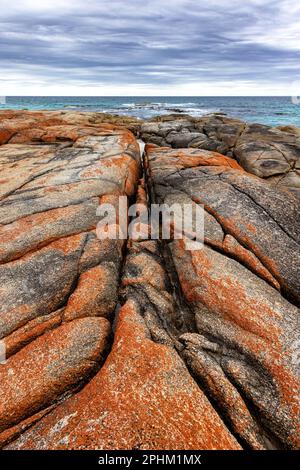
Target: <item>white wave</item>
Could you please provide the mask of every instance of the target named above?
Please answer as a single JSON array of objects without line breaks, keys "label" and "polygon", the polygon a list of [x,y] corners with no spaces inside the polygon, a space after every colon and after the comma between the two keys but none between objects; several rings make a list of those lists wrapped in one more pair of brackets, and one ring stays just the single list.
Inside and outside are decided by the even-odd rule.
[{"label": "white wave", "polygon": [[129,103],[124,103],[121,105],[122,107],[135,108],[151,108],[156,107],[154,108],[174,107],[180,107],[184,108],[188,106],[192,106],[197,105],[197,103],[191,102],[176,103],[168,102],[142,102],[144,103],[138,102],[131,102]]},{"label": "white wave", "polygon": [[193,102],[176,103],[166,102],[168,103],[164,103],[164,105],[169,106],[183,107],[190,106],[195,106],[198,104]]}]

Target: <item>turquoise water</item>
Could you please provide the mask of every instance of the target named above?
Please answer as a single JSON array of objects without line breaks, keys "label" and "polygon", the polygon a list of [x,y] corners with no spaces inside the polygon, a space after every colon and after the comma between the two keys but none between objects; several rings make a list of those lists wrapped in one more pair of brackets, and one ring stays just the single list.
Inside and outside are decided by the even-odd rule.
[{"label": "turquoise water", "polygon": [[177,112],[183,112],[195,116],[200,116],[213,112],[222,112],[249,122],[258,122],[274,126],[288,124],[300,126],[300,105],[293,104],[291,97],[6,97],[6,104],[0,104],[0,109],[8,108],[13,109],[30,109],[34,110],[43,109],[51,110],[60,109],[74,109],[86,111],[97,111],[128,115],[146,119],[156,115]]}]

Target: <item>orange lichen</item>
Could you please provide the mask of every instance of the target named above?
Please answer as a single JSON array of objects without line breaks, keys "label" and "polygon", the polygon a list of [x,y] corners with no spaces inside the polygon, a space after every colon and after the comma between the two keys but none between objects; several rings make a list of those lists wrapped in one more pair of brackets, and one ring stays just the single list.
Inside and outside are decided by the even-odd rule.
[{"label": "orange lichen", "polygon": [[1,129],[0,127],[0,145],[6,144],[5,143],[9,140],[12,135],[13,134],[9,131],[5,129]]},{"label": "orange lichen", "polygon": [[163,163],[172,162],[173,165],[178,165],[184,168],[189,168],[201,166],[218,166],[226,168],[227,167],[235,169],[244,172],[244,169],[233,159],[216,152],[211,152],[199,149],[194,149],[174,150],[169,148],[163,147],[158,148],[152,145],[147,144],[145,148],[148,158],[152,156],[153,153],[156,159],[157,155],[161,166]]},{"label": "orange lichen", "polygon": [[[28,449],[36,447],[38,441],[53,449],[92,449],[96,447],[104,449],[194,449],[240,449],[239,445],[227,429],[204,395],[187,372],[181,360],[172,349],[164,345],[154,343],[148,336],[147,330],[136,310],[135,304],[129,300],[120,311],[112,350],[103,367],[94,379],[80,392],[40,421],[37,429],[23,440],[19,447]],[[55,425],[65,419],[64,428]]]},{"label": "orange lichen", "polygon": [[223,243],[222,247],[227,254],[233,255],[240,262],[245,265],[249,268],[259,276],[264,279],[270,284],[278,290],[280,290],[280,285],[276,279],[275,279],[254,254],[250,251],[246,249],[241,245],[230,235],[226,235]]},{"label": "orange lichen", "polygon": [[116,275],[111,271],[107,265],[99,265],[85,272],[80,276],[77,288],[70,297],[64,312],[64,320],[69,321],[75,318],[90,316],[107,316],[112,312],[115,307],[116,300],[110,297],[112,290],[116,291],[118,279]]}]

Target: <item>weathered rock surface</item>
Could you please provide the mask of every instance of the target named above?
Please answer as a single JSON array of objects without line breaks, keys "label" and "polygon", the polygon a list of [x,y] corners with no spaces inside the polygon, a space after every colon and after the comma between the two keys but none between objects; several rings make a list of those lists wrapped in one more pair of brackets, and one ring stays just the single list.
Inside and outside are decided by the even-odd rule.
[{"label": "weathered rock surface", "polygon": [[275,128],[258,124],[247,124],[239,120],[219,115],[212,115],[199,118],[172,115],[161,117],[151,122],[146,122],[141,125],[141,136],[146,142],[156,144],[160,146],[169,146],[173,148],[180,148],[189,147],[216,151],[234,158],[239,162],[241,166],[249,172],[266,179],[274,186],[289,190],[300,197],[300,129],[292,126]]},{"label": "weathered rock surface", "polygon": [[[103,367],[91,382],[79,393],[51,412],[36,425],[26,432],[8,448],[21,449],[33,448],[38,449],[94,449],[188,449],[238,449],[239,445],[190,375],[184,363],[174,348],[174,337],[170,336],[168,329],[176,331],[176,323],[174,301],[169,289],[168,277],[163,267],[163,260],[160,256],[157,243],[141,239],[140,242],[129,243],[122,283],[121,299],[124,304],[117,315],[115,335],[112,350]],[[138,201],[141,205],[146,202],[144,190],[141,186],[138,192]],[[169,324],[167,329],[162,328],[162,324]]]},{"label": "weathered rock surface", "polygon": [[223,411],[225,418],[229,420],[231,429],[245,442],[252,447],[275,445],[297,448],[299,444],[299,369],[296,358],[299,339],[299,310],[295,304],[299,304],[299,205],[297,200],[287,193],[275,191],[261,180],[248,174],[223,155],[196,150],[174,150],[149,146],[147,150],[147,165],[149,173],[149,183],[157,202],[176,201],[183,204],[189,201],[203,205],[210,218],[206,220],[205,247],[201,250],[187,251],[183,240],[175,240],[169,243],[172,263],[176,271],[185,301],[195,318],[196,328],[178,338],[184,345],[182,354],[194,373],[204,385],[210,397]]},{"label": "weathered rock surface", "polygon": [[[145,124],[150,140],[156,135],[158,144],[167,143],[169,147],[146,146],[143,176],[139,147],[133,135],[122,127],[102,123],[104,117],[95,113],[30,113],[7,111],[0,114],[0,264],[0,338],[6,346],[8,361],[0,367],[0,445],[6,449],[234,449],[299,448],[299,259],[299,201],[289,192],[276,189],[262,178],[248,173],[242,157],[231,158],[235,151],[261,131],[237,121],[215,116],[192,121],[185,115],[175,123],[167,117]],[[119,195],[138,203],[140,213],[147,214],[152,203],[204,205],[204,248],[189,252],[184,240],[149,240],[150,225],[137,221],[134,226],[140,240],[99,240],[96,235],[98,203],[110,203],[117,208]],[[272,139],[271,134],[289,134],[292,147],[295,130],[267,130],[265,140]],[[220,143],[223,155],[200,143],[200,139]]]},{"label": "weathered rock surface", "polygon": [[238,140],[233,152],[238,161],[246,170],[263,178],[267,178],[273,185],[288,189],[300,197],[300,140],[299,129],[293,133],[278,129],[256,124],[252,124],[247,126]]},{"label": "weathered rock surface", "polygon": [[120,312],[112,351],[101,370],[91,382],[78,394],[64,403],[44,418],[30,430],[24,433],[10,448],[19,449],[96,449],[156,449],[239,448],[237,444],[207,400],[188,373],[184,364],[171,348],[154,343],[134,302],[130,300]]},{"label": "weathered rock surface", "polygon": [[0,441],[5,442],[23,429],[23,422],[34,420],[35,414],[58,402],[87,381],[99,368],[104,359],[110,327],[107,318],[111,321],[118,299],[118,288],[123,258],[124,240],[98,240],[95,231],[98,220],[96,211],[100,201],[117,203],[119,195],[134,196],[140,172],[139,147],[132,134],[125,129],[107,124],[92,124],[86,115],[54,113],[50,116],[46,113],[7,113],[1,113],[0,126],[10,132],[12,143],[4,143],[0,148],[0,291],[1,295],[0,316],[0,338],[5,345],[8,359],[7,364],[0,366],[2,391],[0,408],[1,436]]},{"label": "weathered rock surface", "polygon": [[[111,124],[115,126],[121,126],[132,131],[135,134],[137,134],[143,121],[133,117],[108,114],[107,113],[68,111],[30,111],[8,110],[0,112],[0,145],[7,143],[18,133],[27,130],[29,133],[31,128],[36,128],[35,133],[37,135],[39,129],[46,127],[59,126],[64,124],[69,125],[79,125],[91,127],[100,126],[103,124]],[[43,135],[43,131],[40,131],[39,135]]]},{"label": "weathered rock surface", "polygon": [[226,152],[229,147],[219,140],[215,138],[215,134],[212,139],[205,133],[204,129],[197,125],[193,118],[190,118],[171,121],[153,122],[145,122],[141,127],[141,137],[145,142],[152,143],[162,146],[166,145],[175,148],[194,147],[209,150],[215,150],[221,152]]},{"label": "weathered rock surface", "polygon": [[76,384],[91,373],[96,367],[101,365],[101,358],[107,344],[107,340],[110,330],[109,322],[102,318],[82,318],[65,324],[45,334],[31,343],[16,354],[4,365],[0,369],[1,390],[0,405],[0,432],[17,423],[57,400],[60,396],[67,393]]},{"label": "weathered rock surface", "polygon": [[[125,127],[148,143],[175,148],[185,148],[189,147],[215,151],[234,158],[249,172],[267,180],[271,184],[279,188],[289,190],[300,198],[300,129],[294,126],[280,126],[276,128],[259,124],[247,124],[243,121],[220,114],[214,114],[196,118],[183,114],[174,114],[159,116],[148,121],[143,121],[133,117],[114,115],[103,113],[92,113],[64,111],[35,112],[13,111],[1,111],[0,116],[0,144],[28,142],[52,142],[51,132],[55,132],[55,126],[68,125],[95,128],[104,123]],[[57,140],[67,141],[72,140],[74,132],[85,133],[94,131],[77,129],[68,128],[69,135],[64,136],[56,135]],[[46,133],[44,128],[50,128]]]}]

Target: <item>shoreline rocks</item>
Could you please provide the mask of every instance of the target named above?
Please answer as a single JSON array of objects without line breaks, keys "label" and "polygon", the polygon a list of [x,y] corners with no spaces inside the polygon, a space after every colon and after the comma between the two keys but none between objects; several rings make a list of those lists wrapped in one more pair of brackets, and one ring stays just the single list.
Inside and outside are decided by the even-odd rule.
[{"label": "shoreline rocks", "polygon": [[162,147],[167,146],[174,148],[194,148],[215,151],[234,158],[247,171],[266,180],[275,187],[293,192],[295,196],[300,197],[300,136],[298,128],[290,127],[274,128],[259,124],[249,124],[227,116],[211,115],[200,118],[193,118],[186,116],[180,119],[170,116],[172,120],[163,118],[153,122],[149,121],[142,124],[140,134],[142,139],[148,143],[153,143]]},{"label": "shoreline rocks", "polygon": [[[299,449],[299,368],[300,232],[298,186],[299,135],[294,128],[279,129],[246,124],[226,116],[208,116],[199,118],[168,116],[137,123],[128,118],[80,112],[34,112],[0,111],[0,337],[7,349],[7,363],[0,366],[0,378],[3,388],[0,404],[0,446],[5,449]],[[140,240],[98,239],[96,232],[98,204],[109,203],[118,210],[119,196],[126,196],[130,203],[138,203],[140,213],[149,213],[152,203],[203,206],[205,226],[203,249],[187,251],[184,239],[149,240],[149,225],[136,222]],[[136,137],[123,126],[132,127],[136,135],[148,142],[143,157]]]},{"label": "shoreline rocks", "polygon": [[[299,384],[299,371],[294,357],[300,329],[299,308],[299,275],[300,265],[299,226],[297,216],[299,205],[292,195],[276,192],[261,180],[247,173],[232,160],[216,153],[193,149],[179,150],[151,146],[146,146],[146,153],[149,182],[156,202],[161,204],[175,201],[180,204],[193,203],[202,205],[210,218],[206,220],[204,249],[188,251],[183,240],[166,241],[184,300],[194,314],[196,328],[178,337],[185,347],[183,354],[195,375],[206,384],[208,394],[219,406],[241,439],[254,448],[268,447],[269,441],[293,448],[299,448],[299,430],[298,425],[299,401],[297,395]],[[276,281],[270,286],[270,278]],[[228,239],[229,235],[231,239],[229,250]],[[229,404],[235,402],[233,410]]]}]

